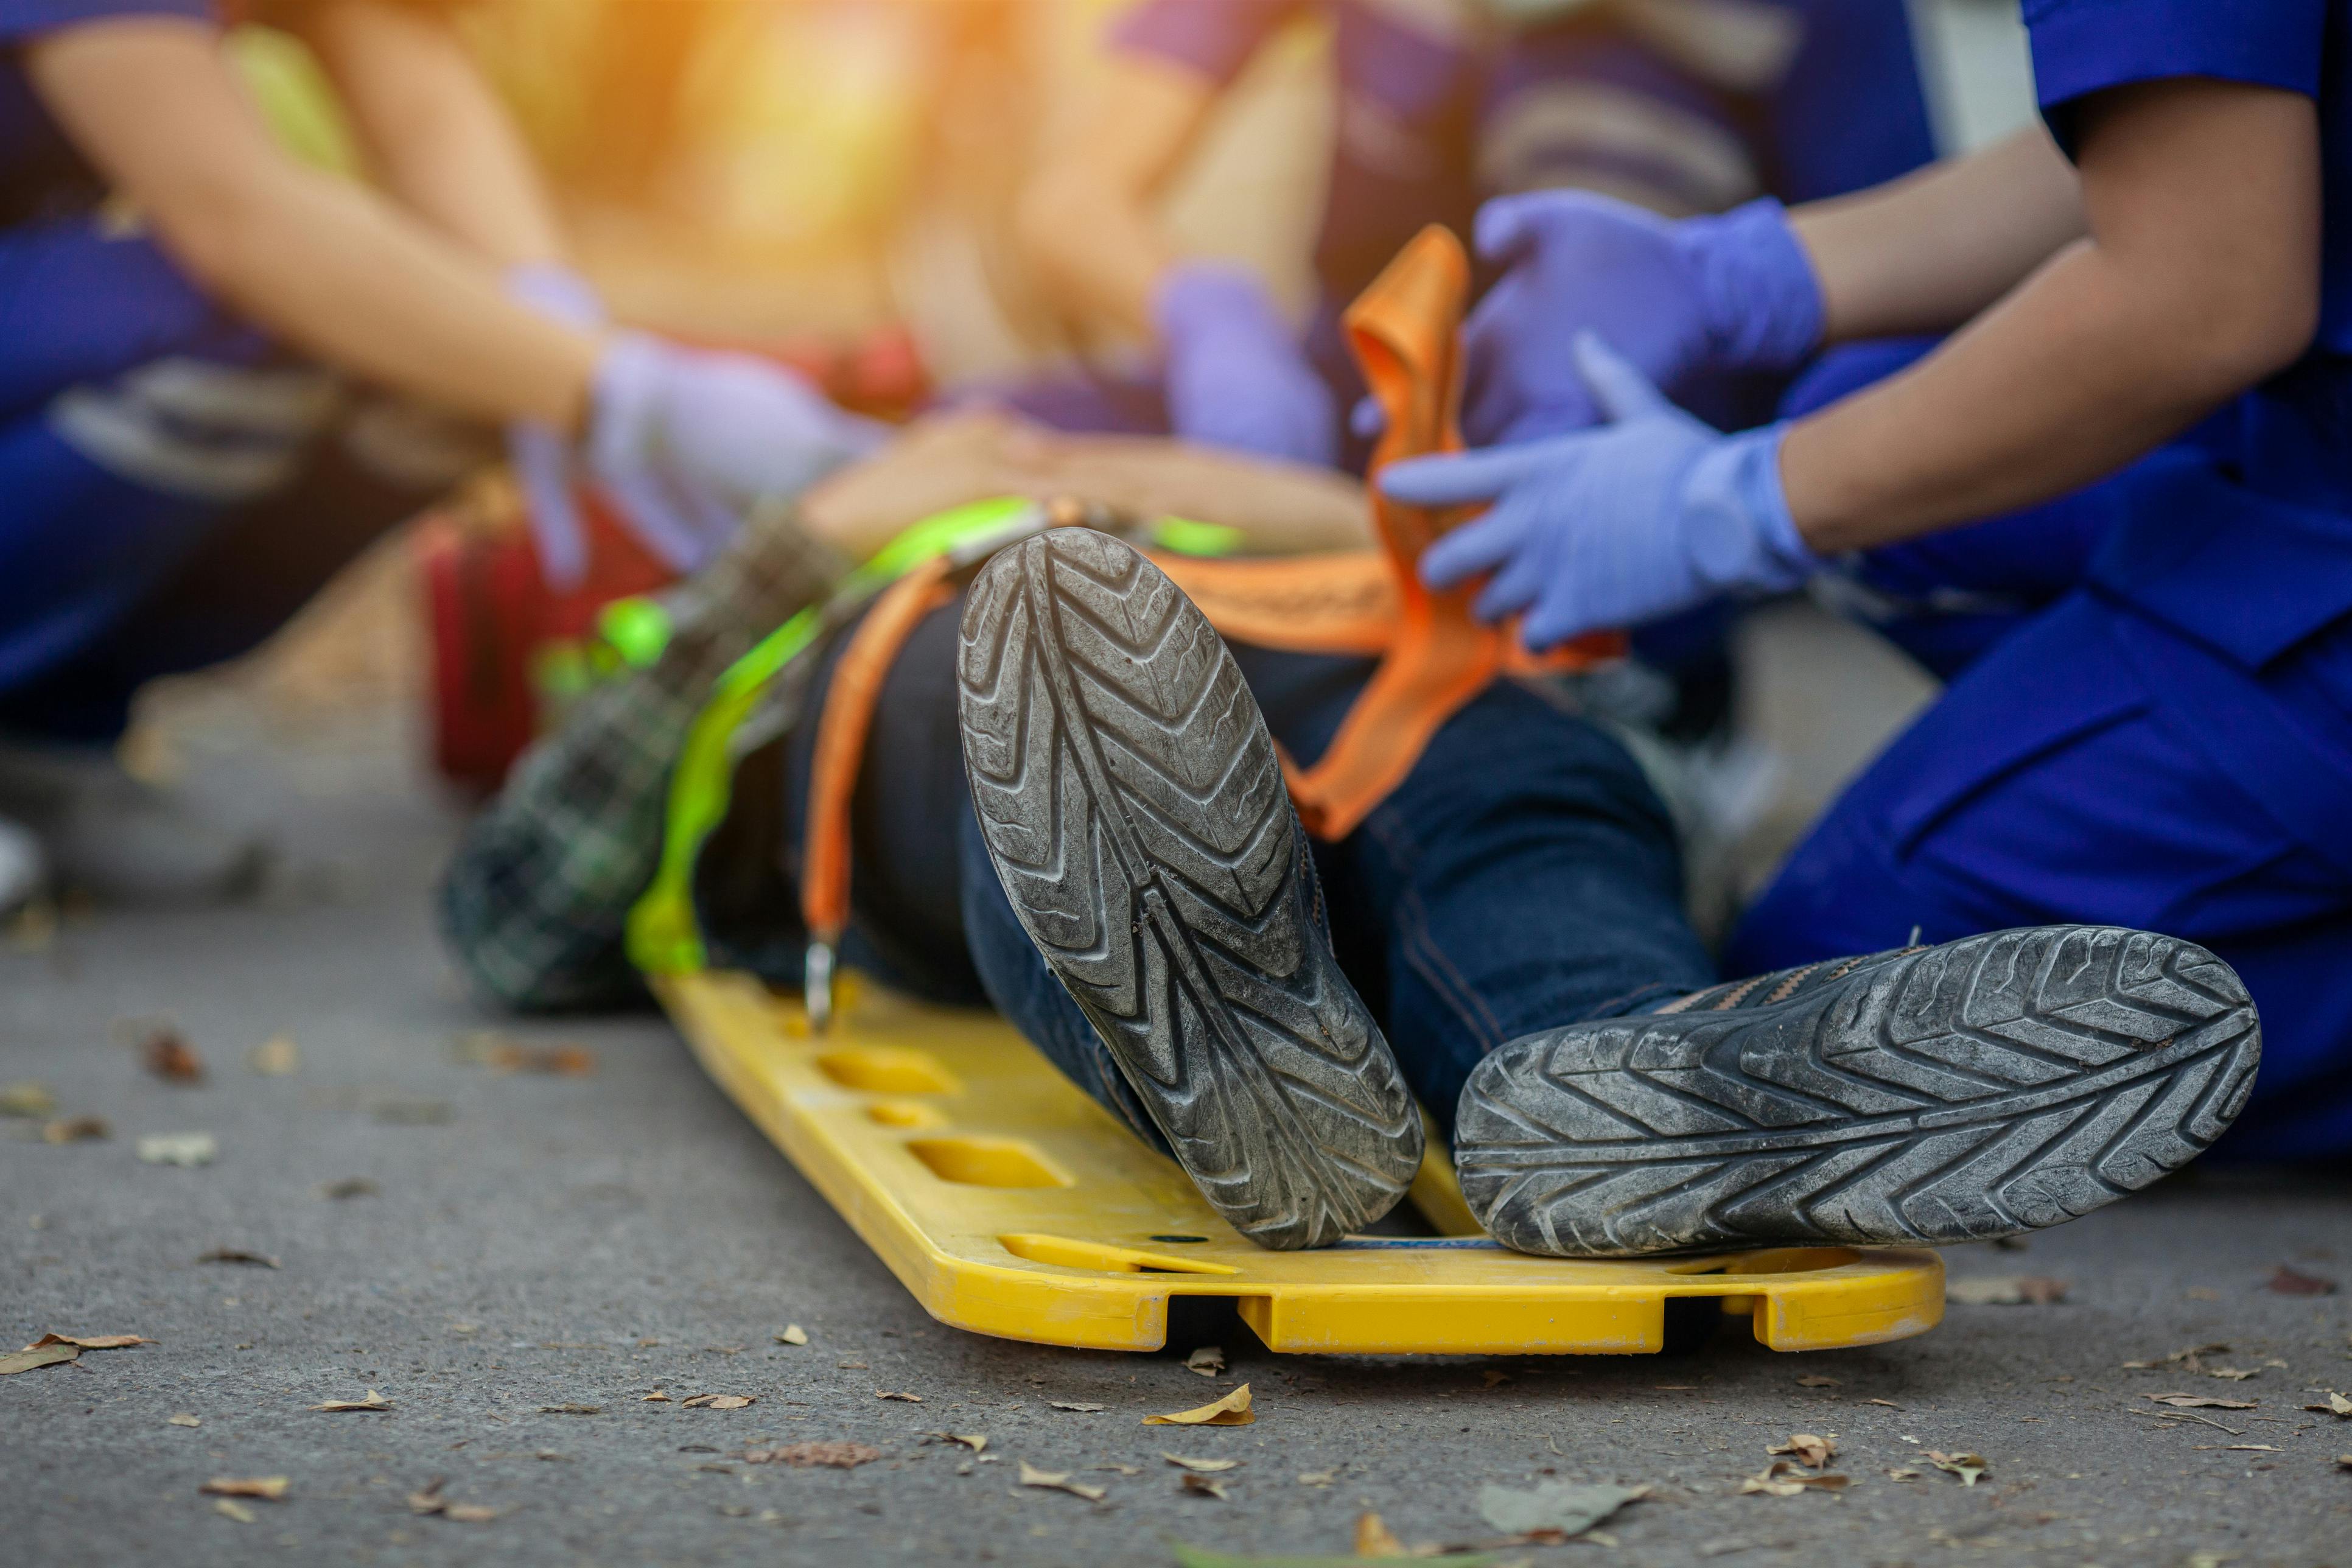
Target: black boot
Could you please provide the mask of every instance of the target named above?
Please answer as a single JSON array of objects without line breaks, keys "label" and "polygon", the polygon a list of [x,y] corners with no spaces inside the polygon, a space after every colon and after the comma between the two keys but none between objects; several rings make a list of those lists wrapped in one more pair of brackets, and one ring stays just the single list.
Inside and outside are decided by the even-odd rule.
[{"label": "black boot", "polygon": [[1524,1251],[1597,1258],[1787,1244],[1945,1244],[1991,1239],[2063,1222],[2153,1183],[2210,1146],[2246,1101],[2261,1055],[2258,1015],[2236,973],[2208,951],[2181,940],[2112,927],[2053,925],[1829,962],[1717,986],[1643,1014],[1540,1032],[1502,1047],[1475,1069],[1460,1100],[1455,1154],[1463,1189],[1475,1215],[1501,1242]]}]

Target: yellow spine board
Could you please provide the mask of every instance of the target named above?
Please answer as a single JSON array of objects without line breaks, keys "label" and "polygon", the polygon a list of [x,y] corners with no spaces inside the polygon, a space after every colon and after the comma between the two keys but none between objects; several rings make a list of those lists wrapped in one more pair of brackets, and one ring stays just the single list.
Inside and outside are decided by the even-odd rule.
[{"label": "yellow spine board", "polygon": [[847,983],[833,1031],[814,1037],[797,998],[777,997],[747,975],[716,972],[655,977],[656,992],[706,1068],[936,1318],[959,1328],[1017,1340],[1140,1352],[1161,1347],[1171,1295],[1232,1296],[1249,1327],[1276,1352],[1374,1353],[1630,1353],[1661,1349],[1668,1298],[1716,1297],[1773,1350],[1814,1350],[1885,1342],[1927,1331],[1943,1315],[1942,1260],[1929,1249],[1803,1248],[1643,1261],[1580,1261],[1524,1257],[1475,1236],[1440,1147],[1412,1193],[1443,1237],[1360,1239],[1332,1249],[1279,1254],[1255,1247],[1215,1215],[1176,1165],[1150,1151],[995,1016],[933,1007]]}]

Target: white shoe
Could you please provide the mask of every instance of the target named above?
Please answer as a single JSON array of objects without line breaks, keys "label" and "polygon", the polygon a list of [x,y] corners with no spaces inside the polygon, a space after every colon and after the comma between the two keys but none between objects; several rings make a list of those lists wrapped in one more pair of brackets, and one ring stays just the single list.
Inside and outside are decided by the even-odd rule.
[{"label": "white shoe", "polygon": [[36,837],[56,881],[108,901],[147,904],[223,901],[257,889],[267,863],[266,847],[255,835],[225,826],[180,796],[131,778],[106,748],[0,742],[0,818],[12,818]]},{"label": "white shoe", "polygon": [[0,816],[0,920],[14,914],[42,892],[47,881],[47,864],[39,839],[26,828],[7,818]]}]

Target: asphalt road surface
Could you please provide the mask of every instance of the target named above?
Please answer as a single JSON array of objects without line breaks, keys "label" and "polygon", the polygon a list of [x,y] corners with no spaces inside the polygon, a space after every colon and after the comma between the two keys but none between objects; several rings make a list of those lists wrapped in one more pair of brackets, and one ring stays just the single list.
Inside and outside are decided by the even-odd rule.
[{"label": "asphalt road surface", "polygon": [[[2352,1384],[2351,1296],[2277,1292],[2276,1269],[2352,1284],[2352,1213],[2340,1188],[2310,1174],[2205,1169],[2013,1250],[1956,1249],[1952,1277],[2033,1276],[2064,1283],[2058,1303],[1953,1306],[1940,1329],[1902,1344],[1794,1358],[1727,1333],[1676,1358],[1318,1359],[1268,1354],[1235,1321],[1201,1325],[1230,1363],[1206,1379],[1176,1357],[1082,1352],[979,1338],[937,1325],[713,1087],[659,1017],[502,1025],[527,1046],[584,1047],[592,1073],[503,1072],[465,1032],[486,1027],[436,947],[425,898],[456,818],[419,779],[394,715],[366,708],[289,729],[227,702],[185,738],[191,787],[278,830],[287,862],[261,900],[223,911],[84,914],[0,942],[0,1080],[45,1083],[61,1118],[103,1117],[110,1137],[50,1144],[37,1117],[0,1121],[0,1332],[144,1335],[157,1342],[0,1377],[1,1557],[13,1563],[1171,1563],[1175,1541],[1236,1553],[1346,1554],[1367,1510],[1409,1546],[1487,1539],[1477,1489],[1554,1479],[1652,1487],[1602,1526],[1607,1542],[1507,1549],[1502,1561],[1648,1563],[2311,1563],[2352,1562],[2352,1421],[2303,1408]],[[1834,1436],[1843,1492],[1740,1493],[1796,1432]],[[1141,1415],[1198,1404],[1244,1380],[1255,1390],[1255,1426],[1196,1431],[1142,1426]],[[142,1020],[167,1014],[207,1067],[201,1085],[167,1083],[142,1067]],[[883,1456],[849,1470],[745,1463],[744,1450],[845,1439]],[[138,1139],[204,1131],[218,1157],[196,1169],[142,1163]],[[1234,1460],[1221,1498],[1186,1491],[1164,1453]],[[285,1498],[219,1504],[206,1480],[283,1476]],[[1104,1489],[1102,1500],[1015,1484],[1024,1462]],[[256,1072],[247,1053],[278,1037],[294,1044],[295,1071]],[[2182,1393],[2249,1404],[2170,1414],[2147,1396]],[[1982,1456],[1977,1485],[1933,1467],[1928,1451]],[[703,1393],[753,1396],[742,1408],[687,1408]],[[319,1412],[376,1390],[390,1410]],[[2221,1343],[2157,1371],[2120,1364]],[[980,1455],[933,1433],[985,1434]],[[203,1261],[223,1248],[276,1263]],[[413,1510],[424,1491],[457,1515]]]}]

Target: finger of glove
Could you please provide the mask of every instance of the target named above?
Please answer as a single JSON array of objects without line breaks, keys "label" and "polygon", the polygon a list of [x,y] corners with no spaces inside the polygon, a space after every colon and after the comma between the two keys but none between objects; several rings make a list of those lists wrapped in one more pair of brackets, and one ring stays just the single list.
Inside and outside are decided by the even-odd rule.
[{"label": "finger of glove", "polygon": [[522,494],[526,516],[537,550],[542,579],[558,591],[571,591],[585,579],[589,552],[583,523],[572,489],[569,445],[549,426],[518,422],[507,429],[509,461]]},{"label": "finger of glove", "polygon": [[701,526],[668,495],[659,479],[645,469],[607,477],[607,486],[631,531],[650,548],[660,560],[673,571],[684,573],[691,570],[704,555]]},{"label": "finger of glove", "polygon": [[1462,524],[1444,533],[1423,551],[1418,564],[1419,575],[1427,587],[1446,591],[1504,564],[1524,547],[1533,517],[1532,508],[1507,504],[1486,515]]},{"label": "finger of glove", "polygon": [[1493,623],[1524,612],[1540,597],[1552,567],[1553,555],[1541,531],[1531,527],[1527,530],[1519,546],[1497,570],[1474,603],[1474,613],[1483,621]]},{"label": "finger of glove", "polygon": [[1388,498],[1412,506],[1451,506],[1491,500],[1530,474],[1541,470],[1556,455],[1551,442],[1508,447],[1487,447],[1464,453],[1412,458],[1389,465],[1378,474],[1379,488]]},{"label": "finger of glove", "polygon": [[1512,265],[1535,248],[1540,238],[1542,213],[1558,193],[1531,192],[1493,198],[1480,206],[1474,220],[1474,247],[1481,259],[1497,266]]},{"label": "finger of glove", "polygon": [[1589,331],[1578,332],[1571,348],[1578,371],[1601,415],[1612,423],[1674,410],[1674,405],[1632,362],[1609,346],[1596,334]]},{"label": "finger of glove", "polygon": [[1369,394],[1357,401],[1350,411],[1349,422],[1350,431],[1360,439],[1369,441],[1377,440],[1386,430],[1386,412],[1377,398]]},{"label": "finger of glove", "polygon": [[1541,596],[1520,622],[1520,638],[1531,652],[1541,652],[1569,639],[1601,628],[1606,621],[1585,586],[1570,572],[1551,575]]}]

